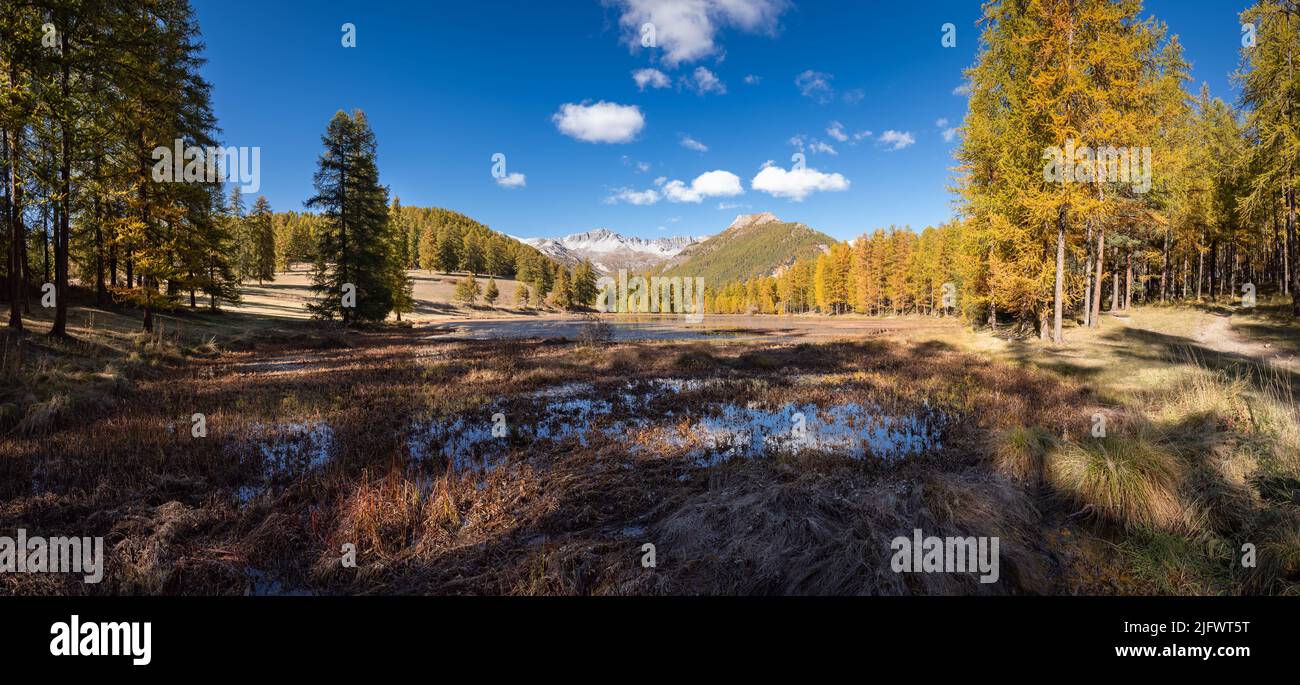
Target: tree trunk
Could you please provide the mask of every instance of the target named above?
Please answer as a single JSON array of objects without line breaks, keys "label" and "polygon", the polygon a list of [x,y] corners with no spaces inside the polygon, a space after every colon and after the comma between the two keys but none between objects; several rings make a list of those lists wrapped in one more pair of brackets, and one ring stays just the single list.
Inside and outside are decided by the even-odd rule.
[{"label": "tree trunk", "polygon": [[[148,201],[148,191],[149,167],[147,154],[145,150],[146,142],[144,130],[138,130],[139,183],[138,194],[142,229],[145,235],[149,236],[150,215]],[[154,284],[148,274],[141,274],[142,297],[143,303],[143,330],[147,332],[153,332],[152,293],[151,289]]]},{"label": "tree trunk", "polygon": [[1133,275],[1132,252],[1130,251],[1126,253],[1125,262],[1126,266],[1125,287],[1124,310],[1127,311],[1131,308],[1133,292]]},{"label": "tree trunk", "polygon": [[1065,241],[1066,235],[1067,207],[1061,207],[1058,218],[1058,235],[1056,261],[1056,270],[1054,290],[1053,326],[1052,340],[1055,345],[1063,345],[1062,319],[1063,315],[1064,275]]},{"label": "tree trunk", "polygon": [[1160,301],[1163,305],[1167,301],[1169,294],[1168,290],[1170,273],[1170,232],[1167,227],[1164,236],[1162,255],[1162,267],[1160,279]]},{"label": "tree trunk", "polygon": [[1224,263],[1225,261],[1225,285],[1224,292],[1230,301],[1234,297],[1237,291],[1237,252],[1235,244],[1229,243],[1225,250]]},{"label": "tree trunk", "polygon": [[1086,255],[1085,268],[1085,290],[1083,302],[1083,326],[1091,328],[1092,293],[1093,285],[1093,259],[1092,234],[1093,230],[1092,221],[1087,221],[1085,244]]},{"label": "tree trunk", "polygon": [[1119,295],[1121,291],[1120,271],[1118,267],[1119,262],[1118,251],[1118,247],[1115,250],[1116,267],[1112,273],[1112,292],[1111,305],[1110,309],[1112,314],[1120,310],[1120,302]]},{"label": "tree trunk", "polygon": [[50,237],[49,233],[50,229],[49,221],[50,217],[50,211],[48,205],[42,208],[42,235],[43,267],[44,283],[51,283],[50,258]]},{"label": "tree trunk", "polygon": [[20,289],[20,293],[24,315],[30,316],[32,313],[29,298],[29,294],[31,290],[31,269],[28,256],[27,230],[20,214],[19,219],[23,239],[20,245],[20,260],[22,273]]},{"label": "tree trunk", "polygon": [[1190,290],[1189,286],[1190,266],[1187,256],[1184,254],[1181,267],[1180,288],[1180,299],[1185,301],[1188,297]]},{"label": "tree trunk", "polygon": [[[1290,283],[1291,262],[1290,257],[1290,249],[1291,239],[1289,226],[1281,231],[1281,262],[1282,266],[1281,281],[1281,292],[1285,295],[1290,295],[1291,288]],[[1278,227],[1278,223],[1277,214],[1275,210],[1274,215],[1274,219],[1275,231]]]},{"label": "tree trunk", "polygon": [[10,309],[9,326],[19,331],[23,328],[21,300],[23,288],[22,267],[25,237],[25,232],[22,222],[22,197],[23,185],[19,179],[18,161],[22,154],[21,131],[6,129],[4,133],[4,152],[7,159],[6,178],[6,211],[10,232],[10,242],[8,254]]},{"label": "tree trunk", "polygon": [[[1196,290],[1196,299],[1201,302],[1203,295],[1203,286],[1205,273],[1205,254],[1203,249],[1198,245],[1198,260]],[[1203,245],[1204,241],[1204,236],[1202,233],[1200,244]]]},{"label": "tree trunk", "polygon": [[[61,196],[60,200],[59,221],[55,228],[55,288],[56,302],[55,313],[50,336],[67,337],[66,327],[69,291],[69,244],[71,201],[71,187],[70,183],[72,144],[70,131],[69,114],[65,109],[60,119],[60,165],[59,176]],[[63,102],[70,102],[70,77],[67,15],[63,12],[60,35],[60,86]]]},{"label": "tree trunk", "polygon": [[1296,226],[1296,192],[1294,187],[1287,191],[1287,230],[1291,235],[1291,314],[1300,317],[1300,226]]},{"label": "tree trunk", "polygon": [[1219,267],[1219,257],[1218,242],[1217,239],[1211,242],[1209,284],[1210,296],[1211,300],[1217,302],[1218,296],[1220,291],[1219,286],[1221,271]]},{"label": "tree trunk", "polygon": [[[348,256],[347,233],[346,201],[347,195],[347,162],[345,153],[340,176],[340,218],[339,222],[340,228],[340,254],[339,265],[341,276],[341,283],[347,284],[347,260]],[[346,326],[350,319],[349,307],[342,307],[340,301],[340,309],[343,322]]]},{"label": "tree trunk", "polygon": [[100,198],[96,197],[94,201],[95,240],[96,296],[96,302],[101,306],[107,303],[107,293],[105,277],[105,266],[103,242],[102,217]]},{"label": "tree trunk", "polygon": [[1092,328],[1098,328],[1100,324],[1100,318],[1102,291],[1102,286],[1104,274],[1105,228],[1104,224],[1099,227],[1096,249],[1096,266],[1095,289],[1093,296],[1091,322]]}]

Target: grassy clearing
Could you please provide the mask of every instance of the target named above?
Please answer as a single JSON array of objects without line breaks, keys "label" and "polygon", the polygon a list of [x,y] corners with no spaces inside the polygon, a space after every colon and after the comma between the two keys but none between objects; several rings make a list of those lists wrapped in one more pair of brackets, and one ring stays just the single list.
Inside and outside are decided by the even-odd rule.
[{"label": "grassy clearing", "polygon": [[[1300,413],[1297,409],[1297,376],[1290,366],[1254,359],[1250,340],[1216,339],[1206,331],[1237,331],[1241,324],[1223,319],[1240,311],[1225,307],[1192,308],[1155,307],[1136,310],[1120,322],[1108,318],[1100,331],[1075,330],[1070,349],[1031,355],[1013,343],[991,351],[992,355],[1023,366],[1041,369],[1094,394],[1101,402],[1098,406],[1079,405],[1079,415],[1106,417],[1105,437],[1095,438],[1085,425],[1048,445],[1034,437],[1045,433],[1042,425],[1020,426],[995,438],[993,452],[999,470],[1020,477],[1042,460],[1054,496],[1076,515],[1092,521],[1092,534],[1124,552],[1124,573],[1132,575],[1144,592],[1212,594],[1246,592],[1295,593],[1300,586],[1300,566],[1294,562],[1300,483]],[[1243,544],[1257,550],[1256,567],[1242,567]]]},{"label": "grassy clearing", "polygon": [[[403,315],[404,320],[422,322],[450,317],[471,318],[503,316],[537,316],[539,308],[535,302],[528,308],[520,307],[515,298],[520,282],[510,279],[496,278],[500,298],[492,305],[480,299],[472,305],[456,301],[454,295],[456,283],[466,274],[460,273],[446,273],[423,270],[408,270],[407,275],[411,279],[415,310]],[[260,284],[249,282],[241,287],[242,303],[231,310],[241,314],[285,320],[306,320],[310,317],[305,305],[315,299],[311,285],[311,267],[304,264],[294,264],[290,271],[277,273],[275,280]],[[477,277],[481,288],[485,290],[490,276],[484,275]]]},{"label": "grassy clearing", "polygon": [[87,293],[74,291],[83,301],[69,310],[66,339],[49,338],[53,310],[39,309],[24,317],[24,333],[0,328],[0,434],[16,431],[31,436],[61,427],[73,416],[80,420],[112,408],[139,380],[163,376],[190,360],[212,358],[228,347],[246,347],[261,339],[311,339],[338,335],[306,321],[284,321],[228,311],[188,310],[155,314],[155,331],[143,333],[140,312],[128,308],[95,306],[84,302]]}]

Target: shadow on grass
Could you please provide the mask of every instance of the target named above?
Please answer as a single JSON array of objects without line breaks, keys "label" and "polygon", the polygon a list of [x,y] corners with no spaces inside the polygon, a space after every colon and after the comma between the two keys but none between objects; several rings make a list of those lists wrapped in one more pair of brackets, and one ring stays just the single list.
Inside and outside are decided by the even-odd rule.
[{"label": "shadow on grass", "polygon": [[1245,378],[1256,390],[1262,390],[1272,383],[1271,377],[1280,378],[1290,389],[1293,397],[1300,397],[1300,374],[1283,369],[1246,355],[1212,349],[1192,339],[1133,327],[1126,327],[1112,330],[1104,334],[1102,338],[1121,344],[1113,350],[1116,355],[1153,364],[1173,364],[1191,367],[1201,367]]}]

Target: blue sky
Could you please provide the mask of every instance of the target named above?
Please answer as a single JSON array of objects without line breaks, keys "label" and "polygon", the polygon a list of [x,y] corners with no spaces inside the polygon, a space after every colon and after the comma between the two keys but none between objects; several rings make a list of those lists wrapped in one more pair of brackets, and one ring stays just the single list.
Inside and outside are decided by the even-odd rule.
[{"label": "blue sky", "polygon": [[[210,61],[203,71],[214,86],[214,104],[226,145],[261,146],[261,191],[277,210],[299,210],[309,195],[323,127],[337,109],[364,109],[378,137],[381,179],[407,205],[451,207],[511,236],[551,237],[603,227],[644,238],[717,233],[739,213],[770,211],[844,239],[891,224],[921,227],[942,222],[952,214],[952,153],[959,139],[945,140],[944,129],[960,125],[967,100],[955,92],[978,47],[979,0],[584,0],[465,2],[313,0],[194,0]],[[1237,67],[1242,0],[1147,0],[1146,12],[1165,21],[1181,37],[1197,81],[1208,81],[1213,94],[1235,101],[1228,75]],[[492,156],[503,153],[507,174],[523,174],[523,186],[507,187],[494,178]],[[655,20],[657,48],[641,50],[639,29],[647,17]],[[808,171],[791,175],[791,155],[803,148]],[[957,47],[941,46],[941,26],[955,24]],[[341,45],[345,22],[356,27],[356,48]],[[649,71],[639,88],[632,72]]]}]

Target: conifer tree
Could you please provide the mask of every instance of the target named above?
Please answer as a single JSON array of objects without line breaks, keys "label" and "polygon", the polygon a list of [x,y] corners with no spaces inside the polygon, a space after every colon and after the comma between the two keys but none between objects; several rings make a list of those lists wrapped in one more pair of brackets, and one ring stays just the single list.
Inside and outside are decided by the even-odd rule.
[{"label": "conifer tree", "polygon": [[320,209],[323,225],[318,241],[312,288],[319,299],[309,306],[315,317],[330,320],[338,317],[345,323],[383,320],[394,307],[395,295],[391,269],[391,242],[388,238],[388,208],[387,189],[380,185],[376,157],[376,142],[365,115],[358,109],[350,115],[340,110],[330,121],[322,140],[325,149],[319,159],[315,180],[316,194],[305,203],[308,209]]},{"label": "conifer tree", "polygon": [[584,259],[574,270],[571,289],[574,303],[579,306],[591,306],[595,304],[598,293],[597,284],[597,278],[594,267],[589,260]]},{"label": "conifer tree", "polygon": [[551,296],[553,305],[562,310],[568,310],[572,308],[574,304],[574,299],[572,287],[572,281],[567,267],[558,267],[554,283],[554,291]]},{"label": "conifer tree", "polygon": [[245,221],[247,235],[254,243],[252,269],[252,276],[258,280],[259,285],[266,281],[275,281],[276,251],[272,209],[265,196],[259,196],[256,201],[249,217]]},{"label": "conifer tree", "polygon": [[1243,210],[1259,218],[1272,213],[1275,201],[1281,205],[1285,271],[1290,271],[1289,288],[1293,316],[1300,317],[1300,211],[1296,191],[1300,183],[1300,110],[1300,31],[1300,5],[1293,0],[1261,0],[1242,14],[1242,21],[1254,23],[1258,37],[1254,46],[1243,48],[1240,78],[1243,86],[1242,100],[1249,113],[1248,124],[1255,142],[1250,154],[1254,173],[1243,201]]},{"label": "conifer tree", "polygon": [[437,235],[437,247],[438,251],[437,266],[441,272],[451,274],[460,264],[460,254],[459,239],[456,233],[448,227],[444,227]]},{"label": "conifer tree", "polygon": [[437,230],[431,225],[424,228],[421,234],[419,245],[419,267],[432,273],[439,266],[440,254]]},{"label": "conifer tree", "polygon": [[463,278],[458,281],[454,291],[454,297],[459,301],[472,305],[481,294],[481,287],[472,273],[467,273]]},{"label": "conifer tree", "polygon": [[482,241],[477,233],[471,231],[465,233],[462,239],[462,250],[460,254],[460,266],[463,271],[476,275],[485,271],[485,262]]}]

